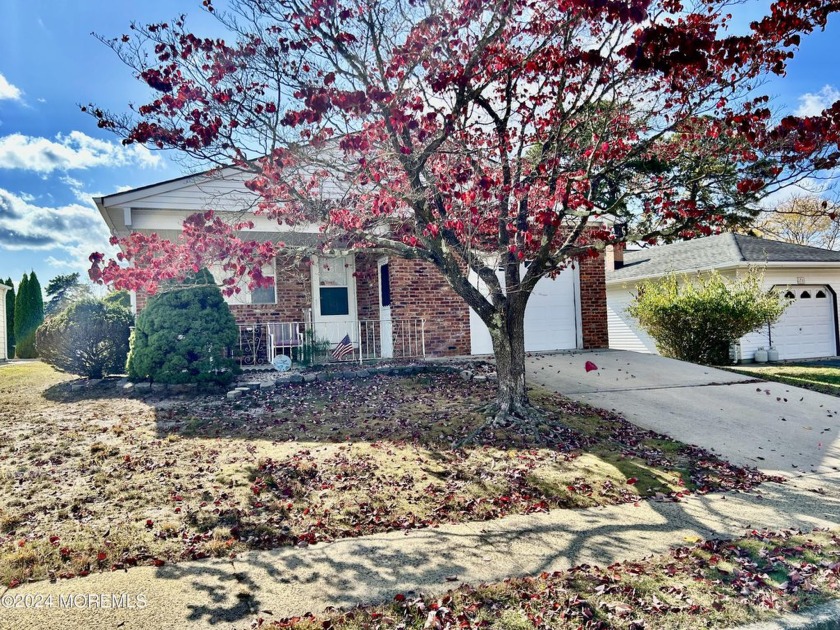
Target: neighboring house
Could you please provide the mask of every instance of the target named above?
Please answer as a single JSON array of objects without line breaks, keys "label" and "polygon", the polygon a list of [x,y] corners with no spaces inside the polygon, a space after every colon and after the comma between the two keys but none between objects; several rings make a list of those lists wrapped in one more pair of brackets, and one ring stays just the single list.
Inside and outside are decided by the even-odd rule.
[{"label": "neighboring house", "polygon": [[723,276],[733,278],[753,267],[763,270],[765,287],[775,289],[793,301],[777,323],[745,336],[740,341],[742,359],[752,359],[756,348],[775,346],[783,360],[828,357],[839,355],[837,293],[840,289],[840,252],[742,235],[729,233],[635,251],[628,251],[616,255],[614,264],[608,264],[606,275],[610,348],[656,353],[655,343],[626,311],[640,281],[664,276],[672,272],[691,274],[716,270]]},{"label": "neighboring house", "polygon": [[[260,363],[278,353],[293,354],[305,334],[335,346],[348,334],[354,347],[353,358],[368,358],[422,356],[446,356],[493,353],[489,334],[483,323],[451,289],[437,269],[427,262],[360,253],[340,258],[312,257],[292,269],[276,264],[263,272],[274,278],[274,286],[249,291],[243,281],[240,293],[226,299],[241,329],[242,350],[247,362]],[[156,233],[163,238],[177,239],[183,221],[190,214],[212,208],[220,215],[241,218],[258,200],[243,184],[244,175],[228,169],[216,174],[202,173],[93,199],[113,235],[124,236],[131,232]],[[607,339],[603,257],[587,260],[561,273],[555,280],[544,278],[536,287],[526,312],[526,349],[530,351],[607,347]],[[243,234],[245,238],[301,245],[317,242],[318,226],[282,227],[269,218],[253,215],[254,228]],[[145,297],[131,296],[135,311],[143,308]]]},{"label": "neighboring house", "polygon": [[7,340],[7,327],[6,304],[6,293],[11,287],[1,284],[0,285],[0,361],[4,361],[10,358],[8,355]]}]

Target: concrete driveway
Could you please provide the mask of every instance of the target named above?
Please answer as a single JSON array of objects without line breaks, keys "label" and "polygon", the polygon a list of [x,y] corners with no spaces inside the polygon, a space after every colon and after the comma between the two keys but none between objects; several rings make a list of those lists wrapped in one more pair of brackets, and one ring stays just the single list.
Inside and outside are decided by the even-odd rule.
[{"label": "concrete driveway", "polygon": [[[656,356],[616,350],[602,350],[530,356],[527,361],[529,383],[542,385],[578,401],[615,411],[636,424],[706,448],[735,463],[750,465],[769,473],[790,476],[818,474],[837,481],[840,468],[840,398],[782,384],[762,381],[716,369]],[[586,373],[585,361],[592,361],[599,369]]]}]

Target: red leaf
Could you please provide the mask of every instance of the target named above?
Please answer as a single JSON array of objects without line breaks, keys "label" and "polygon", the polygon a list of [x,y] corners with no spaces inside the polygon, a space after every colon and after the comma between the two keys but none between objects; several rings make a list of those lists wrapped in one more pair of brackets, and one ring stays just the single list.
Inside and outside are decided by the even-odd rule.
[{"label": "red leaf", "polygon": [[400,593],[394,597],[394,600],[398,602],[402,602],[405,601],[406,598],[404,594]]},{"label": "red leaf", "polygon": [[638,479],[634,477],[630,477],[632,478],[628,478],[626,482],[629,485],[633,485],[637,483]]},{"label": "red leaf", "polygon": [[595,364],[591,361],[586,361],[585,365],[585,369],[587,373],[593,371],[595,371],[599,369],[596,364]]}]

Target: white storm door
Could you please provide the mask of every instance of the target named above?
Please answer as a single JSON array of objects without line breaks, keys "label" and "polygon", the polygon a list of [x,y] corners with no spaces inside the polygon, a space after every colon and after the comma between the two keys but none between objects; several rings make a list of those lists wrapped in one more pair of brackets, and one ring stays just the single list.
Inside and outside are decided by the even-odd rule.
[{"label": "white storm door", "polygon": [[391,315],[391,299],[390,266],[387,258],[383,258],[378,261],[379,309],[380,337],[381,358],[389,358],[393,357],[393,327]]},{"label": "white storm door", "polygon": [[334,344],[339,343],[348,334],[353,344],[358,344],[358,323],[354,256],[344,257],[313,257],[312,272],[312,322],[318,339],[325,339]]}]

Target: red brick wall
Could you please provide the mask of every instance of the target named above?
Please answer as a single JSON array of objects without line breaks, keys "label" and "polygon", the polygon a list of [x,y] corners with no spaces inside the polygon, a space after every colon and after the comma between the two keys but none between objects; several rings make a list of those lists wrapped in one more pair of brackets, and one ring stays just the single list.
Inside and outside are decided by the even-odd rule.
[{"label": "red brick wall", "polygon": [[607,311],[605,277],[605,257],[603,253],[596,258],[587,258],[579,262],[580,270],[581,312],[583,345],[584,349],[605,348],[609,347],[607,321]]},{"label": "red brick wall", "polygon": [[355,273],[358,311],[358,319],[363,320],[379,320],[378,260],[378,256],[362,255],[357,255],[355,261],[356,275]]},{"label": "red brick wall", "polygon": [[468,355],[470,350],[469,310],[465,302],[453,291],[439,271],[430,264],[423,261],[409,260],[391,257],[390,261],[392,312],[392,319],[426,318],[425,339],[427,356],[440,356]]}]

